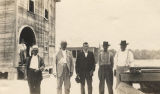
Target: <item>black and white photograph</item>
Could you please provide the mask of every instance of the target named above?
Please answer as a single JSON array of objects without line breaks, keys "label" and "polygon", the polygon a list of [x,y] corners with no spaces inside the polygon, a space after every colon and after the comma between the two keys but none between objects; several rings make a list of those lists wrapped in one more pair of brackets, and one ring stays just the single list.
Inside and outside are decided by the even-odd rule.
[{"label": "black and white photograph", "polygon": [[160,94],[160,0],[0,0],[0,94]]}]

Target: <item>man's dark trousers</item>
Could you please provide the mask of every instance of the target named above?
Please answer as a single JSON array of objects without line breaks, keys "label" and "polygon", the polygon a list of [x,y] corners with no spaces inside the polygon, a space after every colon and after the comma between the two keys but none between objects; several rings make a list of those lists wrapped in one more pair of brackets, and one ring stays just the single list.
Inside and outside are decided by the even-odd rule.
[{"label": "man's dark trousers", "polygon": [[95,69],[95,60],[93,52],[88,51],[88,53],[87,57],[85,57],[85,53],[83,51],[79,53],[78,53],[76,61],[76,67],[75,65],[76,69],[75,67],[77,75],[80,77],[81,83],[81,94],[85,94],[85,88],[84,90],[85,86],[85,80],[87,81],[88,89],[88,94],[92,94],[92,79],[93,73]]},{"label": "man's dark trousers", "polygon": [[88,88],[88,94],[92,94],[92,75],[91,77],[89,73],[85,73],[81,75],[80,74],[81,84],[81,94],[85,94],[85,80],[86,80]]},{"label": "man's dark trousers", "polygon": [[40,94],[40,90],[41,92],[40,87],[42,79],[38,76],[41,74],[41,71],[36,71],[33,69],[29,69],[28,72],[28,83],[30,91],[30,94]]},{"label": "man's dark trousers", "polygon": [[113,71],[111,65],[103,65],[99,67],[99,69],[98,74],[100,83],[99,84],[99,94],[104,94],[105,82],[105,80],[108,87],[108,90],[109,94],[113,94],[113,86],[112,88],[113,84]]}]

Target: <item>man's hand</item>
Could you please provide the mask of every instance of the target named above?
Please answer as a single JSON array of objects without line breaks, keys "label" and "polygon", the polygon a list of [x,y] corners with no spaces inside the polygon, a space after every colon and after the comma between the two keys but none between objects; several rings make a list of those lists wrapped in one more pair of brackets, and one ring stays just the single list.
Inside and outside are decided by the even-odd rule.
[{"label": "man's hand", "polygon": [[70,77],[73,76],[73,72],[70,72]]},{"label": "man's hand", "polygon": [[79,83],[81,82],[80,77],[78,74],[75,79],[76,82]]},{"label": "man's hand", "polygon": [[93,76],[93,71],[90,71],[90,76]]},{"label": "man's hand", "polygon": [[41,71],[38,69],[33,70],[36,72],[37,72]]},{"label": "man's hand", "polygon": [[79,75],[81,74],[77,73],[77,77],[81,76]]},{"label": "man's hand", "polygon": [[56,73],[53,73],[54,77],[56,78],[57,77]]},{"label": "man's hand", "polygon": [[42,71],[44,70],[44,67],[40,67],[39,70]]}]

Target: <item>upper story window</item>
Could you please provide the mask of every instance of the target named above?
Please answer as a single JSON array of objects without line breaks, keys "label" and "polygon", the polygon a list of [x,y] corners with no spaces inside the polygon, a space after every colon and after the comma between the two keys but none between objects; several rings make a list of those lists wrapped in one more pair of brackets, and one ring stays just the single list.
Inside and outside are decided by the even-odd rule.
[{"label": "upper story window", "polygon": [[48,19],[49,17],[49,7],[50,3],[49,0],[43,0],[45,1],[44,4],[44,15],[45,19]]},{"label": "upper story window", "polygon": [[29,0],[29,11],[34,13],[35,3],[34,5],[35,1],[36,0]]},{"label": "upper story window", "polygon": [[49,10],[45,9],[45,18],[48,19],[48,11]]}]

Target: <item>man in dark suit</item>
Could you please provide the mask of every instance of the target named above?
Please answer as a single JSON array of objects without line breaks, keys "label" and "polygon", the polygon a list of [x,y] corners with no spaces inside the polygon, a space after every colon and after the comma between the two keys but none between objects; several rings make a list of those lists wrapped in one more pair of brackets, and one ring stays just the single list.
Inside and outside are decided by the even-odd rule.
[{"label": "man in dark suit", "polygon": [[40,94],[40,87],[42,79],[42,72],[44,69],[45,65],[43,60],[38,54],[38,46],[34,45],[32,48],[31,52],[31,56],[26,59],[27,76],[28,83],[30,90],[30,94]]},{"label": "man in dark suit", "polygon": [[78,76],[80,77],[81,89],[81,94],[85,94],[85,80],[87,81],[88,89],[88,94],[92,94],[92,79],[93,73],[95,70],[95,60],[93,52],[88,51],[88,48],[89,46],[87,42],[83,43],[83,51],[79,53],[78,53],[76,61],[76,67],[75,65],[77,77]]}]

